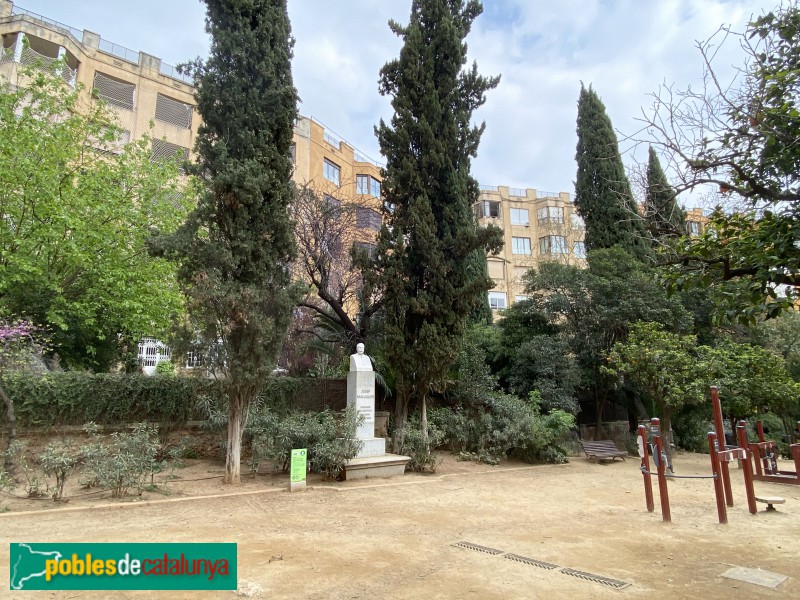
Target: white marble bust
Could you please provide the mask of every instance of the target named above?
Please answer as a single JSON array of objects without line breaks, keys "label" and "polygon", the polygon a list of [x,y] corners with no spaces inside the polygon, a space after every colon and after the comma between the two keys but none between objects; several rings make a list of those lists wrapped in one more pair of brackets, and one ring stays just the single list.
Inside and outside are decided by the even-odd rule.
[{"label": "white marble bust", "polygon": [[372,364],[370,359],[364,352],[365,347],[363,343],[358,343],[356,347],[356,354],[352,354],[350,357],[350,371],[372,371]]}]

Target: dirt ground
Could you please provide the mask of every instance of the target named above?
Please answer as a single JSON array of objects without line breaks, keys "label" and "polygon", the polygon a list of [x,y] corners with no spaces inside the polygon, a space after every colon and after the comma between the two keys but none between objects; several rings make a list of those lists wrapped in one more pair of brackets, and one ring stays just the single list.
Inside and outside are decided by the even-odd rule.
[{"label": "dirt ground", "polygon": [[[672,480],[669,485],[673,524],[661,522],[656,485],[656,512],[647,513],[637,458],[599,465],[576,457],[567,465],[531,466],[509,462],[497,467],[461,462],[447,455],[435,475],[409,475],[388,479],[327,483],[312,479],[308,490],[289,494],[286,477],[259,476],[234,489],[221,485],[221,465],[197,461],[175,473],[181,478],[169,485],[170,495],[146,494],[142,500],[118,501],[96,495],[77,497],[65,505],[47,501],[13,500],[2,505],[12,510],[0,515],[0,597],[22,597],[8,591],[9,542],[238,542],[238,592],[40,592],[46,598],[224,598],[238,597],[331,599],[430,598],[485,599],[532,598],[563,599],[604,598],[800,598],[800,487],[756,482],[756,495],[783,496],[787,501],[777,512],[749,515],[740,470],[732,468],[735,507],[728,510],[729,525],[718,525],[711,479]],[[632,584],[621,590],[506,558],[456,546],[461,540]],[[791,577],[775,590],[720,577],[731,566],[758,568]],[[675,463],[677,474],[704,475],[711,470],[706,455],[680,454]]]}]

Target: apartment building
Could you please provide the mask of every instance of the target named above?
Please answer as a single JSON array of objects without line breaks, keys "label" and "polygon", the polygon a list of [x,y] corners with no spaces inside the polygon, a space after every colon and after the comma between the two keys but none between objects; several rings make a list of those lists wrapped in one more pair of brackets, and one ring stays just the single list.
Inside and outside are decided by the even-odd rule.
[{"label": "apartment building", "polygon": [[505,244],[501,253],[487,256],[488,272],[495,285],[489,293],[489,303],[493,311],[502,310],[525,298],[523,275],[543,261],[558,261],[579,266],[585,266],[584,224],[575,209],[570,192],[550,192],[527,188],[523,189],[504,186],[481,186],[479,202],[474,206],[479,225],[493,224],[503,228]]},{"label": "apartment building", "polygon": [[19,81],[20,67],[35,66],[46,68],[59,58],[66,61],[60,75],[72,86],[81,85],[87,103],[93,94],[105,100],[117,116],[123,131],[121,144],[148,134],[153,138],[153,158],[172,157],[179,153],[188,157],[193,146],[199,120],[194,106],[192,81],[188,77],[178,74],[175,68],[162,62],[160,58],[125,48],[103,39],[95,32],[80,30],[17,7],[9,0],[0,0],[0,34],[3,38],[0,53],[0,75],[12,84]]}]

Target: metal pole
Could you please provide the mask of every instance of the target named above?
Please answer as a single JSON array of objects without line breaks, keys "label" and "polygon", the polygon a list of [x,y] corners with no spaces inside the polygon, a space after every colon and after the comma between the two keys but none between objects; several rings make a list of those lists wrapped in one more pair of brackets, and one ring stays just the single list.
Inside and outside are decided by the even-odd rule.
[{"label": "metal pole", "polygon": [[663,522],[671,522],[671,517],[668,492],[666,476],[665,477],[666,461],[664,455],[662,439],[660,429],[660,420],[654,417],[651,421],[654,432],[654,440],[656,445],[657,459],[657,469],[662,516]]},{"label": "metal pole", "polygon": [[644,487],[647,510],[650,512],[654,512],[654,503],[650,470],[648,439],[647,427],[644,425],[639,425],[638,430],[639,442],[642,448],[641,465],[643,472]]},{"label": "metal pole", "polygon": [[740,420],[737,429],[738,444],[745,454],[745,459],[742,461],[745,485],[749,511],[752,515],[757,513],[757,507],[755,497],[753,482],[753,473],[750,452],[747,445],[746,426],[746,421]]},{"label": "metal pole", "polygon": [[713,432],[708,432],[708,438],[709,450],[712,468],[712,472],[714,476],[714,487],[719,520],[719,524],[727,524],[727,515],[725,503],[723,487],[720,475],[719,463],[716,446],[716,434]]},{"label": "metal pole", "polygon": [[[720,400],[717,386],[710,387],[715,427],[719,451],[725,450],[725,438],[724,425]],[[718,460],[727,506],[734,506],[728,466],[727,462]]]}]

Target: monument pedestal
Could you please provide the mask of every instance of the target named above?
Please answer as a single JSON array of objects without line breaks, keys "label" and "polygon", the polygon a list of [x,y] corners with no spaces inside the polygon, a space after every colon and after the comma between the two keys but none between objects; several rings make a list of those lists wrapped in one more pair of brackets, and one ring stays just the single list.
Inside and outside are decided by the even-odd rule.
[{"label": "monument pedestal", "polygon": [[410,457],[386,453],[384,437],[375,437],[375,373],[371,370],[352,370],[354,365],[351,360],[351,370],[348,374],[347,397],[347,406],[355,408],[358,416],[363,418],[356,431],[356,436],[362,443],[362,448],[356,456],[345,464],[345,479],[350,480],[377,477],[389,477],[403,474]]}]

